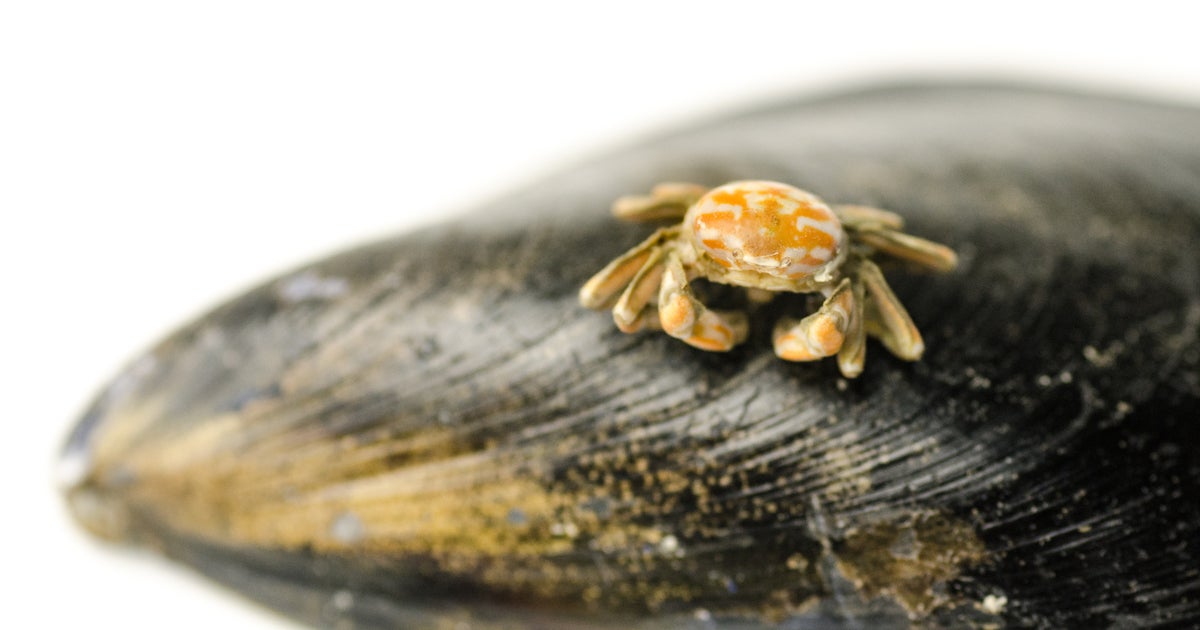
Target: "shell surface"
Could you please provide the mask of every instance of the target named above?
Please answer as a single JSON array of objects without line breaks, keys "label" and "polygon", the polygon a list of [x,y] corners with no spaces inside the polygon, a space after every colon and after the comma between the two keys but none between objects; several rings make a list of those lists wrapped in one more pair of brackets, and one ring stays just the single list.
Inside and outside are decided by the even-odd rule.
[{"label": "shell surface", "polygon": [[[150,546],[309,624],[345,627],[759,627],[907,627],[910,623],[1063,627],[1193,625],[1200,620],[1200,427],[1200,145],[1200,112],[1191,109],[1024,89],[964,86],[884,89],[769,108],[665,137],[488,205],[465,220],[372,244],[304,267],[215,309],[133,361],[95,401],[68,440],[63,457],[73,475],[66,494],[78,521],[99,535]],[[709,355],[660,336],[630,337],[576,305],[576,289],[595,269],[645,236],[638,226],[614,226],[604,209],[612,198],[659,181],[723,182],[753,177],[800,182],[830,198],[896,209],[919,232],[962,251],[961,270],[936,281],[896,273],[894,287],[930,339],[927,360],[913,366],[886,358],[854,382],[839,381],[830,365],[794,365],[775,360],[765,331],[729,354]],[[784,298],[753,315],[771,322],[797,305]],[[297,282],[338,287],[338,291],[296,291]]]},{"label": "shell surface", "polygon": [[722,185],[708,192],[688,212],[684,224],[697,248],[722,267],[797,280],[828,274],[836,264],[847,238],[838,218],[824,202],[812,194],[789,185],[762,181],[743,181]]}]

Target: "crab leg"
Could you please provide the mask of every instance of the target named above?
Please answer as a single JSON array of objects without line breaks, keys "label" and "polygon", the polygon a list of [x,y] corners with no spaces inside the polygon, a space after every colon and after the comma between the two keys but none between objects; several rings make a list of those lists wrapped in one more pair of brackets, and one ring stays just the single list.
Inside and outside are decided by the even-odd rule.
[{"label": "crab leg", "polygon": [[952,271],[957,265],[957,256],[953,250],[938,243],[889,229],[865,229],[856,234],[858,241],[875,249],[899,258],[913,262],[935,271],[946,272]]},{"label": "crab leg", "polygon": [[924,351],[924,345],[921,335],[913,323],[909,315],[890,288],[877,265],[869,260],[863,259],[859,263],[856,273],[859,279],[863,284],[870,299],[866,306],[864,323],[867,333],[879,339],[893,354],[902,359],[912,361],[919,360]]},{"label": "crab leg", "polygon": [[641,329],[645,324],[645,319],[641,316],[647,305],[656,295],[660,288],[664,272],[664,257],[663,248],[656,247],[651,250],[648,258],[621,295],[613,309],[614,322],[622,332],[631,333]]},{"label": "crab leg", "polygon": [[678,228],[662,228],[609,264],[585,283],[579,294],[580,303],[587,308],[598,309],[609,308],[613,306],[621,292],[644,266],[658,245],[678,234]]},{"label": "crab leg", "polygon": [[667,182],[656,185],[648,196],[627,196],[619,198],[614,204],[612,210],[614,215],[622,219],[632,221],[679,220],[683,218],[689,208],[707,192],[708,188],[697,184],[674,182]]},{"label": "crab leg", "polygon": [[852,306],[843,344],[837,355],[837,360],[841,373],[847,378],[855,378],[862,372],[865,360],[866,338],[864,323],[864,307],[865,303],[864,288],[862,282],[852,282],[851,286],[853,297]]},{"label": "crab leg", "polygon": [[847,228],[854,229],[867,229],[874,226],[899,230],[903,228],[903,218],[898,214],[885,210],[868,206],[852,205],[834,205],[832,209]]},{"label": "crab leg", "polygon": [[748,324],[745,314],[736,312],[718,312],[707,308],[693,296],[686,274],[677,255],[669,252],[659,294],[659,318],[664,331],[692,346],[711,351],[727,351],[744,340],[748,332]]},{"label": "crab leg", "polygon": [[783,359],[793,361],[810,361],[833,355],[842,348],[846,332],[853,318],[854,306],[854,294],[851,281],[846,277],[829,296],[818,311],[797,322],[793,319],[780,321],[775,330],[773,338],[776,355]]}]

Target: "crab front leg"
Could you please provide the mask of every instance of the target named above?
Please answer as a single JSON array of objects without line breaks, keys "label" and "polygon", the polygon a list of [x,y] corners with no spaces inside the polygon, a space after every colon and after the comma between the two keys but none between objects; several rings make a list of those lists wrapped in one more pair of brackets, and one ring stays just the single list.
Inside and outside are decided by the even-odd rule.
[{"label": "crab front leg", "polygon": [[660,288],[665,268],[665,247],[656,247],[651,252],[649,257],[618,299],[612,310],[614,322],[622,332],[631,333],[646,328],[658,328],[655,310],[647,307],[656,296]]},{"label": "crab front leg", "polygon": [[[854,355],[861,354],[859,335],[862,329],[851,327],[861,323],[861,307],[856,299],[854,286],[849,278],[844,278],[828,296],[818,311],[797,322],[793,320],[782,320],[777,324],[773,337],[775,354],[783,359],[793,361],[812,361],[833,355],[843,349],[847,340],[847,332],[851,334],[854,351],[848,353],[845,361],[839,360],[839,365],[846,363],[852,373],[854,362],[859,358]],[[856,372],[846,376],[850,377],[857,376]]]},{"label": "crab front leg", "polygon": [[707,192],[708,188],[697,184],[677,182],[666,182],[656,185],[648,196],[635,195],[620,197],[613,205],[612,210],[614,215],[624,220],[640,222],[663,220],[681,220],[689,208]]},{"label": "crab front leg", "polygon": [[661,245],[678,235],[679,228],[662,228],[611,262],[588,280],[580,290],[579,295],[580,303],[587,308],[602,309],[613,307],[621,293],[642,269]]},{"label": "crab front leg", "polygon": [[910,361],[919,360],[923,354],[925,347],[920,333],[912,321],[908,313],[890,288],[878,266],[869,260],[861,259],[853,272],[856,281],[862,283],[868,298],[865,308],[864,325],[867,333],[879,339],[887,349],[899,358]]},{"label": "crab front leg", "polygon": [[694,297],[686,273],[678,256],[673,250],[666,254],[666,261],[659,293],[659,317],[662,328],[666,333],[700,349],[715,351],[728,351],[746,339],[748,332],[748,323],[745,314],[737,312],[718,312],[706,307]]},{"label": "crab front leg", "polygon": [[837,355],[837,360],[840,371],[847,378],[856,378],[863,370],[865,359],[866,341],[865,318],[865,290],[862,283],[851,281],[852,302],[850,316],[842,346]]}]

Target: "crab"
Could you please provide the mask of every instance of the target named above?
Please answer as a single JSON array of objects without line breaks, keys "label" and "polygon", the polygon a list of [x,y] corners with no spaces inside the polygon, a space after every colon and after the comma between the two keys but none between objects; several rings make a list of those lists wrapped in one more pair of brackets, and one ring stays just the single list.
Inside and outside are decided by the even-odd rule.
[{"label": "crab", "polygon": [[777,292],[820,293],[826,299],[817,311],[801,319],[784,319],[777,324],[773,337],[775,355],[788,361],[812,361],[836,355],[840,373],[851,379],[863,371],[867,335],[877,338],[893,355],[908,361],[920,360],[925,348],[922,337],[871,257],[882,253],[933,271],[948,272],[957,266],[957,255],[949,247],[904,233],[902,218],[895,213],[863,205],[828,205],[813,194],[786,184],[768,181],[737,181],[713,188],[684,183],[664,183],[654,187],[650,195],[622,197],[612,207],[617,218],[634,221],[683,220],[678,225],[662,228],[596,273],[580,290],[579,299],[586,308],[611,309],[616,326],[625,333],[656,328],[699,349],[727,352],[748,337],[748,318],[744,312],[711,310],[698,300],[690,282],[696,279],[747,288],[750,300],[765,303]]}]

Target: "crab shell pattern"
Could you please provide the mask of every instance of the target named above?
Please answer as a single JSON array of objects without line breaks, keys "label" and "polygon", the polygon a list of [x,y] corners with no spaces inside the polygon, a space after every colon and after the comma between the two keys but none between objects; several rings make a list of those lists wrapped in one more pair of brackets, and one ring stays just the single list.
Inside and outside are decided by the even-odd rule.
[{"label": "crab shell pattern", "polygon": [[711,190],[689,209],[683,223],[684,242],[689,243],[703,257],[725,269],[724,275],[741,280],[729,283],[756,288],[769,281],[766,277],[780,278],[800,284],[806,282],[828,282],[844,259],[846,236],[839,219],[827,205],[814,195],[787,185],[770,182],[736,182]]}]

